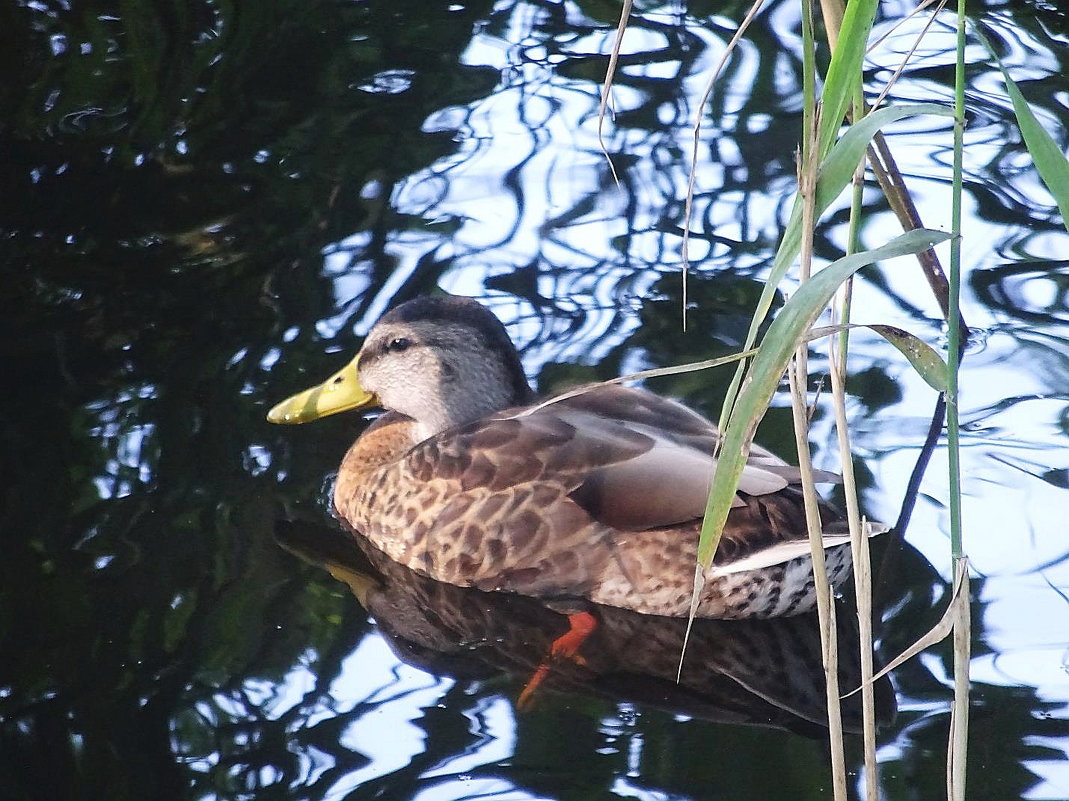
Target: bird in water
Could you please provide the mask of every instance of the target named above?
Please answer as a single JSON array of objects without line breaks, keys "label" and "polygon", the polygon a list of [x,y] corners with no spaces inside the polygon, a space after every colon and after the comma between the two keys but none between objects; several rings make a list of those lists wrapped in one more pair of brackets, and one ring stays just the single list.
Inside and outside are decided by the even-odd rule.
[{"label": "bird in water", "polygon": [[[267,416],[274,423],[303,423],[345,410],[378,407],[386,410],[355,440],[342,461],[334,487],[333,510],[345,525],[396,562],[439,581],[493,591],[519,593],[563,605],[587,601],[654,615],[685,617],[690,611],[700,529],[721,435],[711,422],[682,405],[642,389],[598,384],[539,401],[530,387],[516,349],[500,320],[476,301],[462,297],[427,296],[398,305],[373,326],[355,359],[325,382],[277,404]],[[713,564],[707,569],[696,615],[714,618],[763,618],[798,615],[814,608],[816,593],[798,469],[755,444],[751,449]],[[828,504],[820,504],[828,578],[836,589],[851,573],[847,525]]]}]

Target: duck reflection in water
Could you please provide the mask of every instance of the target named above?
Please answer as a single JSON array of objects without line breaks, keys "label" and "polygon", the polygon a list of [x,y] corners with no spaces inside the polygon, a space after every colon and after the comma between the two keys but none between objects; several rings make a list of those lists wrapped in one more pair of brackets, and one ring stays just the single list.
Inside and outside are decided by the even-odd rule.
[{"label": "duck reflection in water", "polygon": [[[393,560],[427,577],[458,586],[521,594],[551,601],[591,602],[658,616],[685,617],[690,609],[699,532],[721,437],[714,425],[682,405],[640,389],[604,384],[577,389],[547,401],[536,402],[515,348],[498,318],[472,299],[437,295],[408,301],[383,316],[370,331],[356,359],[325,382],[279,403],[267,416],[274,423],[300,423],[345,410],[376,406],[387,410],[353,444],[340,466],[333,497],[334,511],[345,524]],[[751,448],[724,532],[697,606],[699,618],[772,618],[803,614],[815,608],[816,595],[798,469],[757,445]],[[827,572],[836,589],[848,579],[851,562],[847,526],[830,506],[820,503]],[[588,619],[576,617],[577,635],[587,628]]]},{"label": "duck reflection in water", "polygon": [[[685,619],[651,616],[617,608],[589,606],[600,623],[581,646],[581,660],[554,660],[547,671],[545,657],[553,643],[570,624],[567,617],[534,598],[462,588],[427,578],[397,563],[363,539],[353,541],[323,527],[282,521],[275,531],[281,546],[346,582],[374,620],[400,660],[435,674],[446,674],[461,679],[482,679],[503,672],[526,681],[542,670],[542,690],[591,694],[718,722],[778,728],[813,737],[826,737],[826,699],[818,622],[814,613],[783,619],[728,621],[700,619],[693,622],[678,683],[676,679],[687,626]],[[839,615],[839,683],[844,693],[860,685],[857,638],[849,623],[851,615]],[[875,684],[877,721],[882,727],[895,718],[895,696],[886,676]],[[844,730],[860,731],[862,722],[860,692],[842,700]],[[529,691],[519,706],[531,706],[538,699]]]}]

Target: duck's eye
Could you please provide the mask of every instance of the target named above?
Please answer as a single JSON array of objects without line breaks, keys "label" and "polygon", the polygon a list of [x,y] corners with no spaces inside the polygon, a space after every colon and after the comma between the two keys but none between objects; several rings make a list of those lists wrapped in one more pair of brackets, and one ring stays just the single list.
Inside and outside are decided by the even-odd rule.
[{"label": "duck's eye", "polygon": [[407,350],[412,344],[410,339],[403,337],[398,337],[387,343],[386,350],[390,352],[394,352],[398,353]]}]

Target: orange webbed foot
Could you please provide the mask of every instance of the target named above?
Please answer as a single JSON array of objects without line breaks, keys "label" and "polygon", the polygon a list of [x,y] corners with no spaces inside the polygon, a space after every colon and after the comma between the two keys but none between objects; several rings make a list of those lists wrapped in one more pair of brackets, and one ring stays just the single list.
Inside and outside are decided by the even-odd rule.
[{"label": "orange webbed foot", "polygon": [[584,666],[586,661],[577,653],[585,640],[597,628],[597,618],[588,611],[568,614],[569,630],[555,639],[551,645],[549,654],[537,668],[519,696],[517,704],[519,709],[526,710],[531,707],[535,692],[548,675],[553,661],[560,659],[566,659]]}]

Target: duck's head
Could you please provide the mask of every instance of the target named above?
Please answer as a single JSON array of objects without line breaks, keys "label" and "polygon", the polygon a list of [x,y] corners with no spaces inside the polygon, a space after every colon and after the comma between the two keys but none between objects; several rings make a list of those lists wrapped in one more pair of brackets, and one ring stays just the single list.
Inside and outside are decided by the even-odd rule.
[{"label": "duck's head", "polygon": [[438,296],[413,299],[388,312],[373,326],[356,358],[321,384],[284,400],[269,411],[268,420],[275,423],[303,423],[346,410],[378,406],[413,418],[421,439],[510,406],[528,402],[532,394],[516,350],[500,321],[476,301],[462,297]]}]

